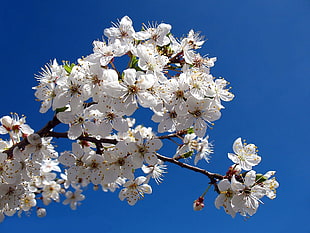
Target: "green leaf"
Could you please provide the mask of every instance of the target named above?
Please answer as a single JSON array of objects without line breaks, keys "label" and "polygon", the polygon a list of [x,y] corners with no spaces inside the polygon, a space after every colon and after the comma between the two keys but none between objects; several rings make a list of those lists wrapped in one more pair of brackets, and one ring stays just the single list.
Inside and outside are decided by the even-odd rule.
[{"label": "green leaf", "polygon": [[269,179],[262,174],[256,174],[256,180],[255,178],[256,183],[261,183]]},{"label": "green leaf", "polygon": [[187,133],[190,134],[194,133],[194,129],[192,128],[188,128]]},{"label": "green leaf", "polygon": [[138,60],[136,56],[132,56],[131,59],[129,66],[129,68],[133,68],[137,71],[142,71],[142,70],[138,65]]},{"label": "green leaf", "polygon": [[192,156],[194,152],[195,151],[191,151],[187,152],[181,155],[182,158],[188,158]]},{"label": "green leaf", "polygon": [[70,74],[72,70],[72,68],[76,65],[73,63],[70,64],[70,62],[65,61],[63,65],[64,69],[68,72],[66,73]]},{"label": "green leaf", "polygon": [[60,108],[58,108],[54,111],[57,113],[66,111],[69,107],[65,107],[67,106]]}]

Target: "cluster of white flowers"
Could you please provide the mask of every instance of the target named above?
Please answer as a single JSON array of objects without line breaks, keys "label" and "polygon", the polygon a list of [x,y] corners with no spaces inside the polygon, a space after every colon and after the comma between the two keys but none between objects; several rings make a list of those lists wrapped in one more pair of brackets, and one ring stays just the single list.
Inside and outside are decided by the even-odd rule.
[{"label": "cluster of white flowers", "polygon": [[[119,198],[133,205],[147,194],[152,194],[152,189],[148,182],[153,179],[159,184],[163,179],[163,175],[166,171],[165,161],[172,161],[179,164],[181,159],[193,157],[195,166],[202,158],[209,162],[213,148],[206,135],[206,129],[221,117],[222,101],[231,101],[234,97],[227,87],[228,83],[225,79],[212,77],[210,70],[216,59],[200,55],[197,51],[204,43],[203,37],[191,29],[185,38],[177,39],[171,33],[171,25],[163,23],[146,26],[140,31],[135,31],[131,19],[127,16],[103,31],[108,41],[93,41],[93,53],[78,60],[77,64],[66,62],[60,64],[55,60],[45,66],[39,75],[35,76],[39,84],[34,88],[36,97],[41,103],[40,113],[45,113],[50,109],[56,113],[51,123],[35,133],[25,122],[25,117],[20,118],[15,114],[1,118],[0,134],[9,134],[8,138],[0,141],[0,221],[9,216],[36,208],[38,217],[46,216],[46,209],[39,206],[38,202],[47,205],[53,201],[58,202],[64,197],[63,204],[69,205],[74,211],[85,197],[82,193],[84,187],[92,184],[96,190],[99,186],[104,191],[113,191],[120,189]],[[216,207],[223,206],[228,213],[234,216],[236,212],[252,214],[256,211],[259,198],[264,195],[274,198],[274,190],[277,185],[276,181],[267,179],[270,173],[257,180],[254,171],[248,171],[244,178],[240,172],[236,172],[232,175],[220,176],[211,180],[220,194],[216,201]],[[256,155],[254,144],[243,146],[239,138],[234,145],[234,154],[229,154],[229,158],[236,164],[232,170],[239,166],[247,171],[260,162],[260,157]],[[134,113],[140,107],[150,109],[153,113],[151,120],[158,123],[158,135],[150,128],[135,124]],[[73,139],[72,149],[59,153],[55,151],[51,141],[53,137]],[[169,139],[177,144],[175,154],[169,158],[159,154],[164,139]],[[68,132],[62,133],[53,131],[54,127],[62,123],[68,125]],[[117,60],[121,57],[127,59],[127,67],[123,59]],[[121,65],[126,68],[120,70]]]},{"label": "cluster of white flowers", "polygon": [[[275,177],[269,178],[275,174],[275,171],[270,171],[265,174],[257,174],[256,171],[252,170],[252,166],[258,165],[261,160],[261,157],[257,155],[257,147],[253,144],[242,143],[241,137],[234,141],[233,147],[234,153],[228,153],[228,157],[237,164],[232,165],[224,178],[217,185],[219,195],[218,196],[215,201],[215,206],[218,208],[223,207],[226,213],[235,218],[236,213],[240,213],[243,216],[251,216],[256,213],[259,203],[262,203],[261,198],[265,196],[273,200],[276,196],[276,188],[278,188],[279,184],[275,179]],[[246,172],[241,173],[243,169]]]}]

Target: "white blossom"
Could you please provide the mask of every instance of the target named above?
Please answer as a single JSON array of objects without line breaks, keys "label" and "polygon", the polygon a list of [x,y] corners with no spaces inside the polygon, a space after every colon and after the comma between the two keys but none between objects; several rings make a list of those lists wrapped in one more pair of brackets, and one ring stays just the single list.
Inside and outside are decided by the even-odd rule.
[{"label": "white blossom", "polygon": [[133,181],[128,181],[122,186],[126,187],[124,188],[120,191],[119,196],[120,200],[122,200],[126,199],[129,205],[135,205],[138,200],[143,198],[145,193],[147,194],[151,194],[152,193],[152,189],[150,185],[143,183],[146,181],[146,177],[142,176],[139,177],[138,177]]},{"label": "white blossom", "polygon": [[228,153],[228,158],[232,160],[235,163],[241,166],[242,169],[247,170],[251,170],[253,165],[254,166],[260,163],[261,159],[261,157],[257,155],[257,147],[253,144],[243,144],[241,138],[237,138],[239,139],[236,139],[233,145],[233,149],[234,153]]}]

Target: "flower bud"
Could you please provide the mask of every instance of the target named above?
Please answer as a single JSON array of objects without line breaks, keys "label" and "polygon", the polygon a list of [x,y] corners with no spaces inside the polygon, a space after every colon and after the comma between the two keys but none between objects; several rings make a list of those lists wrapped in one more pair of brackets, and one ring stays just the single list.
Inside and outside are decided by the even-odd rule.
[{"label": "flower bud", "polygon": [[42,142],[40,135],[33,133],[35,134],[30,134],[27,138],[27,139],[30,144],[35,146],[41,144]]},{"label": "flower bud", "polygon": [[46,209],[44,208],[38,208],[36,212],[38,217],[45,217],[46,215]]},{"label": "flower bud", "polygon": [[11,129],[13,122],[12,118],[9,116],[5,116],[0,119],[0,120],[2,124],[5,128],[7,128]]},{"label": "flower bud", "polygon": [[193,206],[193,210],[195,211],[199,211],[203,209],[204,207],[204,202],[203,204],[204,200],[204,197],[199,197],[198,199],[194,201]]}]

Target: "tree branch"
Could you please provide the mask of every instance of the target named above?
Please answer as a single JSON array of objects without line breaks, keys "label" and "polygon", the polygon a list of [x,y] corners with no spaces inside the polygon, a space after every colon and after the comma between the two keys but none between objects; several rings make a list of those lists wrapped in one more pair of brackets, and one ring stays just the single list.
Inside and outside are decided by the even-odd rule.
[{"label": "tree branch", "polygon": [[[57,118],[55,114],[53,118],[53,119],[46,124],[42,129],[36,132],[36,134],[40,135],[40,137],[46,137],[50,131],[52,129],[56,126],[61,123]],[[21,148],[25,148],[29,143],[27,139],[28,138],[24,138],[23,140],[4,151],[3,152],[3,153],[7,153],[8,157],[8,159],[12,159],[13,157],[13,151],[16,147]]]},{"label": "tree branch", "polygon": [[[196,172],[201,173],[207,176],[213,184],[217,182],[217,180],[223,180],[224,176],[214,173],[209,172],[205,170],[185,163],[183,163],[176,159],[157,154],[157,158],[165,162],[169,162]],[[56,126],[61,123],[55,115],[52,120],[47,123],[43,128],[35,133],[43,137],[67,138],[69,133],[65,132],[64,133],[51,131]],[[81,136],[76,139],[81,140],[92,142],[96,145],[97,149],[97,153],[102,153],[103,143],[112,144],[116,145],[118,141],[115,139],[111,139],[105,138],[101,139],[97,139],[93,137],[85,136]],[[8,159],[13,159],[13,151],[15,147],[21,148],[25,148],[29,143],[26,137],[22,141],[14,145],[10,148],[3,152],[8,154]],[[170,139],[174,137],[180,137],[184,136],[187,132],[187,130],[182,130],[175,133],[167,135],[159,136],[156,138],[161,139]]]},{"label": "tree branch", "polygon": [[161,155],[157,154],[158,159],[162,160],[163,161],[172,163],[177,165],[183,168],[186,168],[193,171],[204,174],[205,175],[209,178],[212,184],[216,183],[218,181],[216,180],[220,180],[224,179],[224,176],[220,175],[221,174],[212,173],[200,168],[184,163],[181,162],[173,158],[171,158]]},{"label": "tree branch", "polygon": [[[95,144],[100,143],[104,143],[113,144],[115,145],[118,141],[115,139],[101,138],[103,139],[97,139],[93,137],[85,136],[81,136],[76,139],[77,140],[83,140],[95,143]],[[68,138],[68,136],[67,132],[63,133],[50,131],[47,135],[48,136],[54,137],[57,138]]]}]

